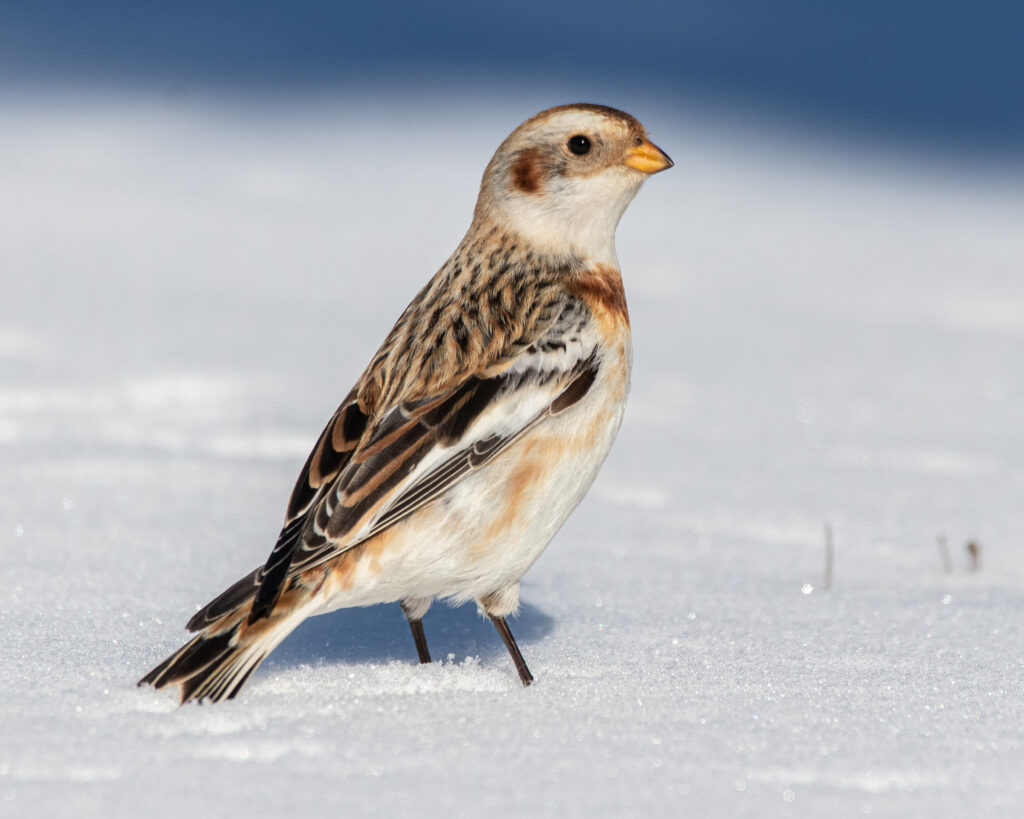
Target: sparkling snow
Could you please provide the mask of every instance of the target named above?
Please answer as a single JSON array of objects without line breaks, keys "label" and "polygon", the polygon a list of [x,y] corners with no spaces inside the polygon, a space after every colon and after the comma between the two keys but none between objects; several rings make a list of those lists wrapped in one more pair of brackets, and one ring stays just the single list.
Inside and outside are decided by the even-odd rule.
[{"label": "sparkling snow", "polygon": [[[524,691],[499,639],[471,608],[434,607],[424,622],[437,663],[421,668],[398,606],[344,611],[304,623],[229,704],[177,709],[171,693],[136,689],[133,682],[182,642],[189,614],[267,556],[292,482],[316,435],[405,304],[463,235],[483,165],[506,132],[540,105],[455,103],[460,129],[413,102],[382,106],[329,98],[259,107],[192,99],[8,99],[0,139],[0,558],[0,816],[710,816],[1021,816],[1024,791],[1024,183],[1018,169],[957,167],[705,124],[685,112],[632,107],[677,166],[647,183],[620,225],[619,249],[635,332],[634,389],[622,433],[594,489],[523,583],[523,613],[512,625],[538,683]],[[824,589],[824,525],[835,530],[833,587]],[[981,544],[981,568],[970,572],[965,543]],[[954,572],[944,573],[937,536],[946,536]]]}]

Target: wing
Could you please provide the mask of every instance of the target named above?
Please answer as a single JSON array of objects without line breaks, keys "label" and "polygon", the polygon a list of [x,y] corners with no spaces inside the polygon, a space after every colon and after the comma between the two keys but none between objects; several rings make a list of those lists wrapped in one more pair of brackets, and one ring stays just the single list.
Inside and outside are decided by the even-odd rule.
[{"label": "wing", "polygon": [[[492,363],[447,385],[447,389],[391,408],[366,430],[356,445],[351,437],[364,421],[343,405],[320,440],[294,492],[289,512],[293,514],[266,564],[252,580],[260,585],[250,617],[253,622],[271,611],[287,580],[329,560],[390,527],[442,495],[471,472],[485,465],[533,426],[579,401],[589,391],[601,362],[594,342],[583,342],[578,331],[589,311],[578,299],[566,298],[537,339],[497,366]],[[321,462],[339,466],[328,484]]]},{"label": "wing", "polygon": [[[468,446],[462,439],[456,452],[438,465],[430,468],[387,505],[386,509],[374,517],[369,531],[359,539],[364,540],[390,527],[436,499],[470,472],[483,466],[534,426],[550,415],[558,414],[576,403],[585,395],[596,378],[598,365],[596,353],[592,353],[586,360],[577,362],[570,373],[571,379],[543,411],[515,431],[479,438]],[[564,378],[559,380],[559,386],[564,382]],[[501,403],[496,406],[500,412]]]},{"label": "wing", "polygon": [[530,370],[484,379],[471,378],[458,390],[421,415],[410,417],[398,409],[380,440],[372,443],[365,459],[353,459],[319,508],[310,528],[299,541],[291,560],[291,572],[305,571],[383,531],[434,500],[475,469],[482,467],[544,418],[564,410],[583,397],[596,377],[598,361],[593,351],[586,359],[576,359],[569,368],[555,372]]}]

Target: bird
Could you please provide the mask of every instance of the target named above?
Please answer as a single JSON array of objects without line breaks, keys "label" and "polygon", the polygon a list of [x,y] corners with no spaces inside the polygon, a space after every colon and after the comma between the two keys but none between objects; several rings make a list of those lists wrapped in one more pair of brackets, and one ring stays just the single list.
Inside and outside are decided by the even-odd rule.
[{"label": "bird", "polygon": [[138,681],[159,688],[176,685],[180,703],[233,699],[260,663],[306,618],[341,608],[398,602],[409,624],[420,663],[431,662],[422,619],[435,599],[458,605],[472,601],[495,626],[525,687],[535,681],[505,619],[518,612],[520,581],[590,488],[620,428],[633,366],[630,321],[615,246],[615,231],[624,212],[647,177],[674,165],[635,117],[607,106],[579,103],[546,109],[520,124],[501,144],[485,168],[470,227],[452,255],[411,301],[316,441],[292,491],[278,539],[266,561],[199,610],[186,625],[196,636]]}]

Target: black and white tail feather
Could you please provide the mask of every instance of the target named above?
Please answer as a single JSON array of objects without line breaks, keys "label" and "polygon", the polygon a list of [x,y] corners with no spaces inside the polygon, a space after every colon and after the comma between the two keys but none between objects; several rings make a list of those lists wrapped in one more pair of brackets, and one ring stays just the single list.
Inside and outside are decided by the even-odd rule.
[{"label": "black and white tail feather", "polygon": [[[204,629],[179,650],[157,666],[139,681],[139,685],[149,684],[157,688],[178,685],[180,703],[208,700],[214,702],[234,698],[251,675],[262,662],[311,612],[303,608],[292,609],[284,616],[270,616],[250,625],[248,618],[257,587],[250,585],[251,591],[247,600],[213,626],[201,626],[206,614],[218,604],[219,598],[200,611],[189,624],[191,630]],[[252,581],[249,576],[238,584]]]}]

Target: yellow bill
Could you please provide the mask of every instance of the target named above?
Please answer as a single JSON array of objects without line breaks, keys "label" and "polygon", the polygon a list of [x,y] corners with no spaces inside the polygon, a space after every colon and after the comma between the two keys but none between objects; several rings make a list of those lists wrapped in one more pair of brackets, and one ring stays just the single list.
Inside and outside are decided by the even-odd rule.
[{"label": "yellow bill", "polygon": [[672,167],[674,163],[661,149],[645,138],[642,143],[630,149],[627,153],[625,164],[630,167],[647,174],[652,174]]}]

